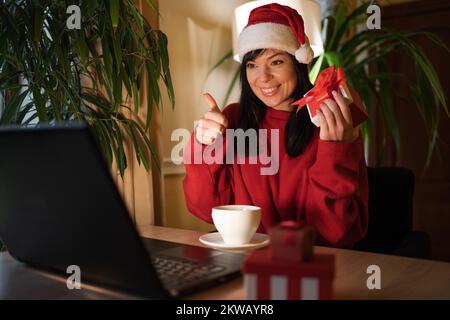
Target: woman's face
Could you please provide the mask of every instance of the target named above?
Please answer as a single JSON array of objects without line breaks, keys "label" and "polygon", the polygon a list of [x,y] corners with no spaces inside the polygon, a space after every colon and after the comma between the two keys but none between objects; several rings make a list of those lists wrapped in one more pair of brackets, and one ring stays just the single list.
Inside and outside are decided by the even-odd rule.
[{"label": "woman's face", "polygon": [[293,101],[290,97],[295,89],[298,80],[293,61],[287,52],[274,49],[267,49],[253,60],[247,62],[246,66],[247,80],[254,94],[267,106],[279,110],[290,111],[290,106]]}]

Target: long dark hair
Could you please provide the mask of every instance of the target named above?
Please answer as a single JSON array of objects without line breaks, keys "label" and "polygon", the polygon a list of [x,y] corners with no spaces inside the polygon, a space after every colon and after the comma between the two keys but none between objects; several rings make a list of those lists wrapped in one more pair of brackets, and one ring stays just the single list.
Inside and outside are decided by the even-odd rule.
[{"label": "long dark hair", "polygon": [[[246,68],[247,62],[252,61],[264,52],[264,48],[248,52],[243,58],[240,74],[241,87],[240,108],[240,112],[237,124],[237,129],[240,128],[244,130],[251,129],[258,130],[260,122],[264,117],[267,107],[253,92],[247,80],[247,75]],[[306,108],[302,108],[300,112],[296,113],[296,108],[293,108],[286,124],[285,133],[285,145],[288,155],[292,157],[297,156],[305,150],[311,140],[315,128],[314,124],[310,120],[308,112]],[[294,63],[295,69],[297,76],[297,84],[292,96],[294,101],[299,99],[308,91],[313,87],[308,77],[307,65],[298,62],[293,55],[289,55]]]}]

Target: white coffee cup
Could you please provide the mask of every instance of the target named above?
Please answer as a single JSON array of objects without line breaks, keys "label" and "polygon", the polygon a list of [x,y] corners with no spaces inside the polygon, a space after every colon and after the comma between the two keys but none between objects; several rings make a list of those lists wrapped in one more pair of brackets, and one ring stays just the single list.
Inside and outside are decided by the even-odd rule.
[{"label": "white coffee cup", "polygon": [[225,205],[212,208],[212,218],[216,228],[222,237],[225,244],[230,245],[240,245],[249,243],[256,231],[261,221],[261,208],[249,205]]}]

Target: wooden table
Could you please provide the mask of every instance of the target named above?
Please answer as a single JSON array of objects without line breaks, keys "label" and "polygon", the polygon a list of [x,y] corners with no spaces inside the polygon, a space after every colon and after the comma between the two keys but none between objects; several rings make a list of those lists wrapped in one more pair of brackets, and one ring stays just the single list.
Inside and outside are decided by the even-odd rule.
[{"label": "wooden table", "polygon": [[[450,299],[450,263],[408,258],[354,251],[350,250],[316,247],[316,253],[331,253],[336,255],[336,272],[334,284],[334,299]],[[93,287],[82,287],[86,289],[69,291],[60,282],[66,280],[44,273],[33,270],[15,261],[6,253],[1,253],[0,258],[0,299],[28,298],[59,299],[110,299],[133,298],[133,297]],[[144,226],[139,229],[142,236],[192,245],[203,246],[198,240],[202,232],[153,226]],[[224,299],[245,299],[242,279],[239,278],[219,286],[188,297],[188,299]],[[366,269],[371,265],[378,265],[381,270],[381,289],[368,290],[366,282],[369,276]]]}]

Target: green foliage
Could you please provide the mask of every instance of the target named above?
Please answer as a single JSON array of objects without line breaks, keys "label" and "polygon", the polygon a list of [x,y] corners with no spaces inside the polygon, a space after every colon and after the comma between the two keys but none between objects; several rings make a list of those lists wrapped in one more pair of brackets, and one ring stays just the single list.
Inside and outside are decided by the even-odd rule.
[{"label": "green foliage", "polygon": [[[372,1],[361,5],[348,15],[342,14],[349,11],[344,2],[340,2],[335,17],[326,17],[323,22],[323,32],[326,36],[324,40],[324,53],[313,61],[311,65],[310,77],[313,82],[321,70],[331,65],[343,66],[349,82],[361,96],[369,114],[369,120],[363,124],[361,130],[370,146],[372,127],[371,119],[376,107],[381,118],[382,130],[376,134],[381,136],[383,143],[378,159],[378,164],[383,158],[383,152],[387,137],[392,136],[397,152],[400,152],[400,135],[395,113],[394,97],[397,93],[393,88],[393,80],[403,81],[408,85],[415,106],[423,119],[427,132],[429,144],[425,168],[429,165],[438,137],[439,122],[443,113],[450,116],[446,102],[446,98],[434,67],[421,48],[413,39],[419,36],[426,36],[439,46],[450,52],[449,48],[434,34],[427,32],[404,32],[384,28],[371,30],[365,28],[352,34],[349,38],[345,38],[352,27],[367,21],[366,11]],[[414,62],[415,70],[417,75],[416,79],[410,79],[401,74],[389,73],[386,63],[386,55],[400,52],[406,53]]]},{"label": "green foliage", "polygon": [[[124,140],[130,141],[135,150],[137,160],[148,170],[151,156],[159,167],[159,159],[147,134],[149,130],[153,106],[162,107],[161,91],[158,85],[159,79],[164,86],[173,107],[174,95],[170,73],[166,34],[158,30],[153,29],[134,4],[135,0],[91,0],[87,1],[49,0],[0,0],[0,92],[5,98],[0,124],[15,124],[28,125],[41,122],[67,121],[84,119],[90,124],[105,157],[110,164],[115,160],[122,176],[127,165],[127,158],[123,146]],[[81,10],[81,29],[68,29],[65,24],[70,15],[66,12],[68,5],[78,5]],[[148,103],[145,107],[147,115],[146,121],[139,121],[136,116],[140,105],[140,90],[144,84],[148,86]],[[123,92],[135,101],[131,108],[123,103]],[[152,1],[147,0],[155,12],[159,14]]]}]

